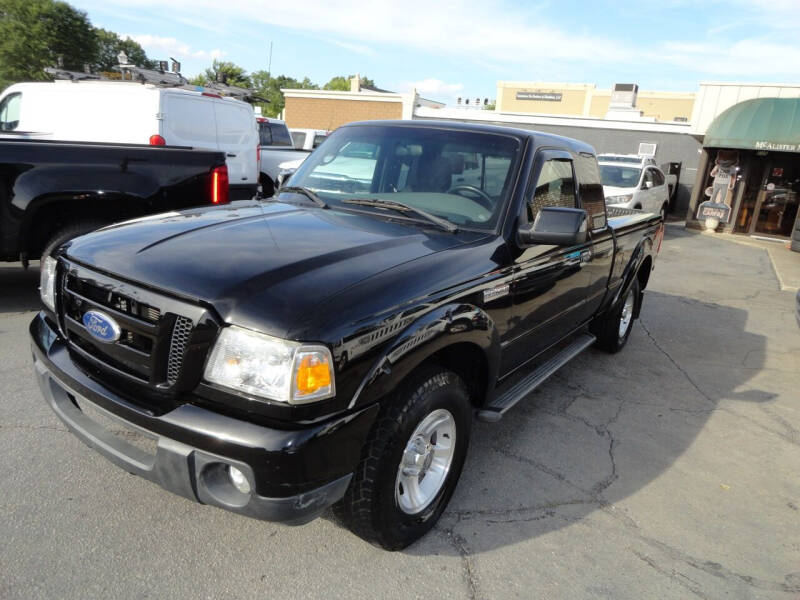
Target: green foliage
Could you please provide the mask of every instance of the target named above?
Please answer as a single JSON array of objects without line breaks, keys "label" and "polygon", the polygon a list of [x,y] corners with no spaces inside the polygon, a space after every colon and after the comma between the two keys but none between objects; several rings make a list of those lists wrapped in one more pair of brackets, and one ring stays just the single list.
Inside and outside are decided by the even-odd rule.
[{"label": "green foliage", "polygon": [[250,78],[245,70],[232,62],[214,59],[211,67],[206,69],[204,73],[189,80],[194,85],[203,85],[207,82],[217,82],[220,75],[225,75],[227,85],[247,88],[251,87],[251,82]]},{"label": "green foliage", "polygon": [[256,106],[262,107],[262,115],[276,117],[283,110],[285,103],[283,95],[280,91],[281,88],[302,89],[320,89],[307,76],[301,81],[284,75],[280,75],[275,77],[271,77],[268,71],[260,70],[252,73],[251,78],[253,88],[257,91],[259,96],[268,99],[269,103],[256,102]]},{"label": "green foliage", "polygon": [[494,101],[491,102],[483,106],[484,111],[485,110],[489,110],[494,111],[496,108],[496,102]]},{"label": "green foliage", "polygon": [[[323,89],[335,91],[350,91],[351,87],[350,80],[356,75],[351,75],[349,76],[336,76],[323,86]],[[361,76],[361,86],[375,87],[374,81],[367,77]]]},{"label": "green foliage", "polygon": [[145,68],[156,68],[156,61],[149,59],[141,46],[135,41],[129,38],[122,39],[117,33],[100,28],[96,28],[96,33],[98,44],[97,55],[93,67],[93,71],[104,72],[111,72],[119,63],[117,57],[120,51],[124,51],[130,63]]},{"label": "green foliage", "polygon": [[85,12],[75,9],[65,2],[50,0],[0,0],[0,88],[19,81],[44,80],[49,79],[42,69],[48,66],[55,66],[59,56],[63,58],[64,68],[82,72],[84,64],[93,64],[97,53],[98,42],[95,30],[91,25]]}]

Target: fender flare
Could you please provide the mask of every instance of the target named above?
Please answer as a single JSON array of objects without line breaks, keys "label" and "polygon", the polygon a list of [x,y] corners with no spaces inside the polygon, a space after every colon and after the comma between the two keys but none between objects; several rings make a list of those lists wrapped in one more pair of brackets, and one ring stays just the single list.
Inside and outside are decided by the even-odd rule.
[{"label": "fender flare", "polygon": [[[622,283],[618,288],[613,300],[608,304],[608,310],[613,309],[616,305],[620,298],[626,294],[633,284],[634,279],[638,276],[639,271],[646,258],[652,255],[653,240],[648,234],[640,240],[633,252],[630,259],[623,272],[622,278]],[[637,306],[641,307],[641,302],[637,302]],[[639,294],[643,294],[642,290]]]},{"label": "fender flare", "polygon": [[487,382],[491,386],[497,377],[500,361],[500,337],[493,320],[482,308],[466,303],[451,303],[437,307],[421,316],[396,336],[375,361],[362,380],[348,407],[350,409],[377,401],[393,390],[402,380],[422,363],[436,353],[454,344],[467,343],[476,346],[483,352],[488,367]]}]

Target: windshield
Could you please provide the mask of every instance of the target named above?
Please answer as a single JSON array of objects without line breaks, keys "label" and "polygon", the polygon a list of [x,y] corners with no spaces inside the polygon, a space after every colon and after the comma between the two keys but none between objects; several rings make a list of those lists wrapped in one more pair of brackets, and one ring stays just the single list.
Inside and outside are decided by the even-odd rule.
[{"label": "windshield", "polygon": [[461,227],[491,230],[495,227],[510,190],[513,170],[521,146],[516,138],[494,134],[401,126],[366,125],[341,128],[329,136],[323,146],[305,161],[291,179],[291,185],[309,188],[330,204],[353,208],[340,202],[347,199],[376,199],[400,202],[429,212]]},{"label": "windshield", "polygon": [[599,166],[602,184],[605,186],[618,187],[637,187],[641,173],[641,169],[636,167],[629,166],[607,165],[601,164]]}]

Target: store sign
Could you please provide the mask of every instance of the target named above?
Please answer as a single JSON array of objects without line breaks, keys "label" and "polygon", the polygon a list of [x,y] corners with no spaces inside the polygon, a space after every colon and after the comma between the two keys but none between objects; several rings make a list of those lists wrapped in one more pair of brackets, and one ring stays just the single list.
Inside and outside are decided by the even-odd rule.
[{"label": "store sign", "polygon": [[516,100],[526,100],[543,101],[560,102],[562,99],[562,93],[544,92],[516,91]]},{"label": "store sign", "polygon": [[718,218],[720,223],[728,223],[730,218],[731,207],[726,204],[714,203],[707,201],[700,204],[698,208],[697,219],[700,221],[710,218]]},{"label": "store sign", "polygon": [[796,152],[800,150],[800,146],[798,144],[794,144],[774,143],[766,141],[755,141],[755,150],[766,150],[779,151]]}]

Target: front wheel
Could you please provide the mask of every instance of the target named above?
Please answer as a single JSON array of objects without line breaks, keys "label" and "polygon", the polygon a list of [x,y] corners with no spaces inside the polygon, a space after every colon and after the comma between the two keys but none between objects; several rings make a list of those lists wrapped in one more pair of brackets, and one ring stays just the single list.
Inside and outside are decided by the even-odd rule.
[{"label": "front wheel", "polygon": [[466,454],[470,435],[472,411],[466,386],[456,374],[446,369],[426,366],[412,376],[400,389],[396,397],[383,407],[362,452],[362,458],[344,498],[333,508],[336,516],[355,533],[364,539],[388,550],[399,550],[417,540],[433,527],[443,512],[457,484]]}]

